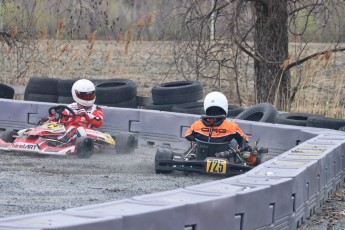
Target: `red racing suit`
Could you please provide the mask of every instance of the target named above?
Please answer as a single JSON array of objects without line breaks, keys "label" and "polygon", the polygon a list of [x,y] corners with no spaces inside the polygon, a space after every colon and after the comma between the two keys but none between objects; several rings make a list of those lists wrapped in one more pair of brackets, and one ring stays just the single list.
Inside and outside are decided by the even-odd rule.
[{"label": "red racing suit", "polygon": [[189,129],[185,133],[185,138],[190,141],[194,141],[196,139],[206,142],[220,143],[221,142],[230,142],[234,138],[240,146],[244,137],[247,142],[249,141],[248,137],[241,129],[238,124],[232,121],[228,120],[224,119],[221,123],[214,126],[209,126],[201,119],[193,123]]},{"label": "red racing suit", "polygon": [[[103,122],[103,113],[102,108],[96,105],[94,105],[86,109],[82,106],[74,102],[74,103],[69,104],[68,107],[72,109],[75,113],[76,115],[75,119],[73,123],[74,126],[82,126],[86,128],[98,128],[102,126]],[[68,116],[71,113],[67,110],[64,110],[62,114],[67,115],[62,118],[62,121],[66,121],[69,119]],[[53,121],[57,121],[57,117],[51,120]]]}]

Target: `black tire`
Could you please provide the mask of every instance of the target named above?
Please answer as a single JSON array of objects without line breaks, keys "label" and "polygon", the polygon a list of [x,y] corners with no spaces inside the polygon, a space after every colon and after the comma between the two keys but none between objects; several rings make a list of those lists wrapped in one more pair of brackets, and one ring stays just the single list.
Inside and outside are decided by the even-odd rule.
[{"label": "black tire", "polygon": [[171,110],[173,112],[184,113],[189,114],[193,114],[200,115],[204,113],[204,107],[203,102],[191,102],[189,103],[177,104],[172,107]]},{"label": "black tire", "polygon": [[278,112],[277,111],[273,105],[269,103],[259,103],[248,108],[235,117],[235,119],[247,120],[251,121],[264,122],[273,123]]},{"label": "black tire", "polygon": [[[171,111],[174,112],[191,114],[202,115],[204,114],[204,106],[203,102],[191,102],[189,103],[177,104],[172,107]],[[245,109],[241,107],[238,105],[228,105],[228,112],[227,117],[234,117],[245,110]]]},{"label": "black tire", "polygon": [[74,102],[74,101],[73,97],[65,96],[58,96],[57,103],[62,104],[69,104]]},{"label": "black tire", "polygon": [[201,83],[197,81],[175,81],[177,82],[162,83],[164,84],[157,85],[152,88],[152,94],[153,104],[157,105],[174,104],[179,104],[191,102],[195,102],[203,98],[203,87]]},{"label": "black tire", "polygon": [[13,136],[18,135],[16,131],[5,131],[1,133],[0,134],[0,139],[4,141],[9,143],[13,143],[16,138],[16,137]]},{"label": "black tire", "polygon": [[343,119],[339,119],[324,117],[311,117],[307,119],[307,127],[327,128],[330,129],[338,130],[342,127],[345,126],[345,120]]},{"label": "black tire", "polygon": [[29,81],[24,94],[24,98],[26,101],[25,95],[34,94],[53,95],[57,95],[57,87],[58,79],[53,78],[37,77],[31,77]]},{"label": "black tire", "polygon": [[37,94],[31,93],[27,95],[25,100],[32,101],[46,102],[50,102],[57,103],[58,101],[58,96],[56,95],[41,94]]},{"label": "black tire", "polygon": [[162,169],[157,168],[157,166],[159,167],[157,160],[173,160],[173,152],[171,148],[169,147],[164,146],[159,148],[158,149],[156,153],[155,160],[155,173],[158,174],[167,174],[172,173],[172,170]]},{"label": "black tire", "polygon": [[13,88],[7,85],[3,84],[0,83],[0,98],[11,99],[15,98],[14,97],[14,94],[15,92]]},{"label": "black tire", "polygon": [[324,117],[320,115],[318,115],[307,113],[289,112],[286,113],[284,113],[278,114],[275,118],[275,123],[279,124],[283,124],[299,126],[304,126],[304,128],[307,124],[307,119],[311,117]]},{"label": "black tire", "polygon": [[135,82],[131,80],[125,79],[114,79],[106,81],[96,84],[96,99],[95,103],[98,104],[117,104],[123,102],[129,101],[136,97],[137,92],[137,88]]},{"label": "black tire", "polygon": [[84,136],[78,138],[75,145],[76,145],[76,156],[79,158],[89,158],[93,155],[94,151],[94,144],[92,139],[88,137],[84,137]]},{"label": "black tire", "polygon": [[231,117],[231,118],[235,117],[245,110],[245,108],[239,106],[237,107],[229,107],[227,117]]},{"label": "black tire", "polygon": [[153,110],[164,111],[169,112],[173,109],[172,108],[175,104],[158,105],[152,104],[154,103],[150,103],[144,107],[144,109]]},{"label": "black tire", "polygon": [[72,93],[71,91],[73,84],[79,79],[58,79],[57,86],[57,93],[59,96],[68,97],[72,97]]},{"label": "black tire", "polygon": [[97,105],[102,105],[112,107],[128,108],[137,108],[136,98],[135,97],[131,99],[131,100],[118,103],[114,104],[99,104]]},{"label": "black tire", "polygon": [[116,153],[133,153],[137,146],[137,141],[134,135],[129,133],[119,133],[119,134],[115,136],[115,149]]}]

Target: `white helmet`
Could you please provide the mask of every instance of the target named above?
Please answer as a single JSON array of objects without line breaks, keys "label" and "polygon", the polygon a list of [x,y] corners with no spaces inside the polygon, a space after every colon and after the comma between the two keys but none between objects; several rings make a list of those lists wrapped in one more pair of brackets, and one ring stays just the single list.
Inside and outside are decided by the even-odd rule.
[{"label": "white helmet", "polygon": [[83,106],[90,107],[94,104],[96,98],[95,87],[93,83],[90,80],[82,79],[75,82],[72,87],[72,95],[75,102]]},{"label": "white helmet", "polygon": [[212,92],[208,94],[207,94],[204,100],[204,110],[207,116],[208,115],[227,115],[228,111],[228,101],[224,94],[223,94],[220,92]]}]

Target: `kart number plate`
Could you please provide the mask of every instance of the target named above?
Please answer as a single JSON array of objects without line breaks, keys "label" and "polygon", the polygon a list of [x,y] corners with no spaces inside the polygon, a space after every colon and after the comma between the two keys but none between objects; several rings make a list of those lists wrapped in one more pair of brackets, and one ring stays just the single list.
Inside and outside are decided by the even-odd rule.
[{"label": "kart number plate", "polygon": [[225,174],[226,172],[226,167],[227,165],[225,160],[219,159],[207,159],[206,170],[207,173],[216,173]]}]

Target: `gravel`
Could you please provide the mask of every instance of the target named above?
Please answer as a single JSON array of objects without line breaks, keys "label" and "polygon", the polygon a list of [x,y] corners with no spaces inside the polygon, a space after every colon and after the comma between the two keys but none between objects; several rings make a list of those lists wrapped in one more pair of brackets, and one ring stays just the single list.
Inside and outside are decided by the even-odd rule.
[{"label": "gravel", "polygon": [[[133,196],[175,189],[220,179],[219,177],[194,174],[186,175],[180,171],[167,175],[156,175],[154,171],[154,163],[155,148],[140,146],[133,154],[115,154],[110,152],[96,153],[89,159],[79,159],[75,157],[32,156],[25,154],[16,154],[10,153],[0,154],[0,217],[6,217],[76,207],[133,197]],[[305,230],[326,230],[331,229],[336,230],[345,229],[345,187],[341,187],[315,214],[298,229]]]},{"label": "gravel", "polygon": [[208,176],[195,174],[190,174],[186,176],[181,172],[175,172],[169,175],[156,175],[154,171],[154,158],[156,150],[153,148],[139,147],[133,154],[95,153],[90,159],[79,159],[75,157],[55,157],[51,156],[47,157],[19,154],[8,153],[0,155],[0,217],[4,217],[34,213],[81,206],[128,198],[139,195],[175,189],[219,179],[219,177]]}]

